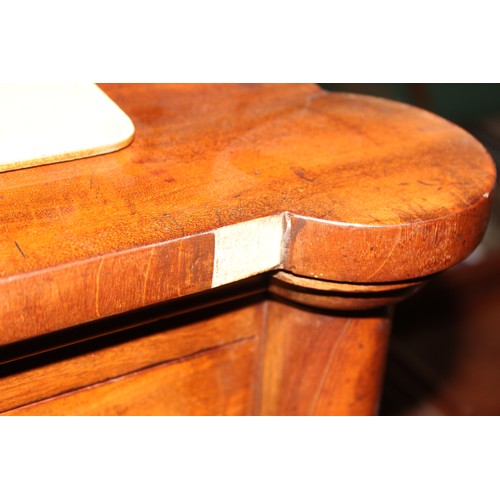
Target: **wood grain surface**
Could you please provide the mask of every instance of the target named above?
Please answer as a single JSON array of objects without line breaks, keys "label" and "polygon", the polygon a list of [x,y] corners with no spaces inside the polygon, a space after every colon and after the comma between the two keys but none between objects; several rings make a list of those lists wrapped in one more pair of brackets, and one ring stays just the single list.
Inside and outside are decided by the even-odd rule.
[{"label": "wood grain surface", "polygon": [[25,415],[47,416],[76,415],[242,415],[251,413],[253,401],[252,382],[254,371],[256,341],[249,339],[208,351],[192,357],[169,363],[164,363],[124,376],[6,412],[2,415],[20,416]]},{"label": "wood grain surface", "polygon": [[341,316],[315,310],[299,308],[294,305],[270,300],[267,314],[267,330],[262,371],[260,414],[268,415],[372,415],[377,413],[389,335],[390,318],[386,310],[365,316]]},{"label": "wood grain surface", "polygon": [[269,291],[275,296],[304,305],[316,308],[345,311],[368,310],[391,305],[406,299],[421,289],[424,284],[420,281],[413,281],[379,284],[361,284],[343,283],[300,277],[284,271],[279,271],[270,278]]},{"label": "wood grain surface", "polygon": [[351,283],[375,283],[411,280],[439,272],[466,257],[479,242],[486,227],[495,177],[494,165],[482,146],[465,131],[427,112],[406,105],[372,97],[329,93],[309,84],[271,85],[104,85],[100,87],[133,119],[137,136],[131,146],[109,155],[1,174],[0,217],[3,238],[0,243],[1,345],[203,290],[274,269],[283,269],[302,276]]},{"label": "wood grain surface", "polygon": [[[225,308],[212,308],[205,314],[187,314],[180,318],[160,320],[153,324],[123,330],[114,335],[109,335],[15,363],[0,365],[0,411],[8,410],[112,379],[131,374],[152,366],[181,359],[239,341],[259,338],[262,328],[264,303]],[[249,389],[254,384],[249,383]]]}]

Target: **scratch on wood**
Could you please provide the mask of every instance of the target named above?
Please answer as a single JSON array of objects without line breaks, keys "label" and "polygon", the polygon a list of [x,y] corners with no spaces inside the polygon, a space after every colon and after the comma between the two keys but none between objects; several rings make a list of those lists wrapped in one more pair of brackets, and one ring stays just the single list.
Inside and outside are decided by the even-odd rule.
[{"label": "scratch on wood", "polygon": [[101,194],[100,186],[100,182],[98,178],[96,185],[94,187],[93,176],[92,176],[90,180],[90,189],[94,189],[95,193],[95,198],[98,199]]},{"label": "scratch on wood", "polygon": [[212,210],[215,214],[217,218],[218,222],[219,227],[222,224],[220,215],[218,210],[214,208],[212,208]]},{"label": "scratch on wood", "polygon": [[95,302],[96,316],[100,318],[99,305],[99,300],[100,280],[101,274],[103,263],[104,265],[104,258],[102,258],[100,262],[97,270],[96,281],[96,297]]},{"label": "scratch on wood", "polygon": [[340,116],[336,116],[335,119],[336,124],[339,124],[349,130],[360,136],[370,142],[377,147],[383,145],[376,139],[369,134],[367,132],[363,127],[356,122],[341,118]]},{"label": "scratch on wood", "polygon": [[320,395],[326,380],[326,378],[331,368],[331,366],[337,350],[337,347],[349,329],[352,323],[352,319],[348,319],[344,325],[342,330],[334,344],[331,348],[329,353],[328,358],[323,370],[320,381],[317,386],[310,408],[310,415],[314,415],[318,402]]},{"label": "scratch on wood", "polygon": [[[185,234],[184,228],[178,224],[178,223],[175,218],[175,217],[170,214],[166,213],[162,214],[163,217],[166,217],[172,221],[176,228],[180,231],[182,236],[186,235]],[[166,229],[171,231],[173,229],[167,226]]]},{"label": "scratch on wood", "polygon": [[389,252],[380,266],[368,277],[366,281],[370,281],[373,277],[377,275],[382,268],[386,265],[389,260],[390,257],[397,247],[401,240],[401,231],[400,229],[399,236],[393,246]]},{"label": "scratch on wood", "polygon": [[305,103],[303,107],[300,112],[303,114],[307,113],[310,109],[312,102],[317,99],[325,96],[327,93],[326,91],[322,91],[320,92],[306,95],[305,98]]},{"label": "scratch on wood", "polygon": [[229,219],[233,219],[234,217],[238,216],[241,218],[243,217],[243,213],[244,213],[242,205],[241,198],[238,198],[238,207],[231,210],[230,214],[229,215]]},{"label": "scratch on wood", "polygon": [[18,241],[14,241],[15,244],[19,252],[20,252],[24,259],[25,258],[27,257],[25,255],[21,248],[17,242]]},{"label": "scratch on wood", "polygon": [[152,247],[149,258],[147,266],[144,277],[144,281],[142,297],[142,303],[144,304],[146,303],[145,299],[147,291],[148,276],[149,274],[152,259],[155,253],[155,248],[157,247]]},{"label": "scratch on wood", "polygon": [[294,166],[290,167],[293,173],[298,177],[305,181],[310,182],[315,182],[317,178],[313,177],[307,176],[303,168],[299,167],[292,167]]}]

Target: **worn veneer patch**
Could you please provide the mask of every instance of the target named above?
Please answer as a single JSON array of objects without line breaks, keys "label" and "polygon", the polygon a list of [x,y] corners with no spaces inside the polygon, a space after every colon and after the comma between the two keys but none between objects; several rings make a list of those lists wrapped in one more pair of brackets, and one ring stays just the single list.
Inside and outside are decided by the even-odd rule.
[{"label": "worn veneer patch", "polygon": [[280,214],[248,221],[219,228],[214,231],[215,240],[214,261],[214,268],[212,282],[212,288],[268,271],[281,265],[282,244],[284,221],[285,214]]},{"label": "worn veneer patch", "polygon": [[123,148],[132,142],[134,134],[134,125],[128,116],[101,90],[95,84],[0,84],[0,172],[19,169],[57,162],[78,159],[114,151]]}]

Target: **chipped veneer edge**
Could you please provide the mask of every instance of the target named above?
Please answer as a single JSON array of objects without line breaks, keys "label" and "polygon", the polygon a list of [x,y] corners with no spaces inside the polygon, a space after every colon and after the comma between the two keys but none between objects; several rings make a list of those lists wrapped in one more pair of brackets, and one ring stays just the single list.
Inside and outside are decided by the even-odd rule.
[{"label": "chipped veneer edge", "polygon": [[212,288],[227,284],[280,267],[282,262],[283,243],[286,239],[290,227],[289,214],[283,212],[282,214],[265,217],[219,228],[214,231],[215,240],[214,265],[212,283]]}]

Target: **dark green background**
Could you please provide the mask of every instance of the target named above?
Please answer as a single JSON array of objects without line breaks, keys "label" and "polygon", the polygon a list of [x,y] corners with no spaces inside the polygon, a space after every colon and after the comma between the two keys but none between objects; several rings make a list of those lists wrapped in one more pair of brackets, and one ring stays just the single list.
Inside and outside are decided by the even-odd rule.
[{"label": "dark green background", "polygon": [[491,114],[500,113],[500,84],[412,84],[392,83],[376,84],[322,83],[321,86],[329,90],[343,91],[375,95],[405,102],[426,108],[450,120],[459,122],[473,120]]}]

